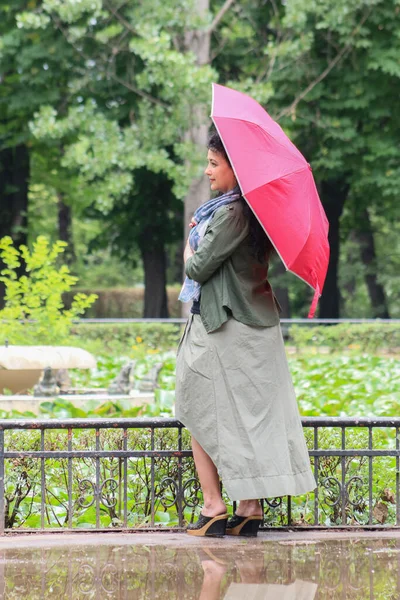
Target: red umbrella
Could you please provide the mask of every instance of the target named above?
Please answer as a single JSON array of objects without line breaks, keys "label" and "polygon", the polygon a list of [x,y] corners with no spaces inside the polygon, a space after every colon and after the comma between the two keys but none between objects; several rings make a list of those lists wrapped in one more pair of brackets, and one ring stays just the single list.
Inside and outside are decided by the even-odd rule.
[{"label": "red umbrella", "polygon": [[313,317],[324,283],[329,261],[328,222],[317,192],[310,165],[279,126],[255,100],[244,94],[217,84],[213,84],[212,118],[226,150],[244,197],[252,209],[270,239],[286,268],[310,285],[315,292],[308,317]]}]

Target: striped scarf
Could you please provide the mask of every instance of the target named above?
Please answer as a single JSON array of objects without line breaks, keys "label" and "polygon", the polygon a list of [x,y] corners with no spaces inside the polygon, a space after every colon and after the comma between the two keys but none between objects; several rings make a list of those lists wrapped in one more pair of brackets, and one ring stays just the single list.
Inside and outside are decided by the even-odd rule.
[{"label": "striped scarf", "polygon": [[[207,228],[216,210],[221,207],[237,200],[241,197],[241,193],[240,189],[237,185],[234,189],[226,193],[206,202],[195,211],[193,218],[195,224],[192,228],[189,234],[189,243],[191,248],[195,253],[204,236]],[[201,291],[201,286],[198,282],[194,281],[188,277],[186,277],[179,296],[180,302],[187,302],[191,300],[199,300]]]}]

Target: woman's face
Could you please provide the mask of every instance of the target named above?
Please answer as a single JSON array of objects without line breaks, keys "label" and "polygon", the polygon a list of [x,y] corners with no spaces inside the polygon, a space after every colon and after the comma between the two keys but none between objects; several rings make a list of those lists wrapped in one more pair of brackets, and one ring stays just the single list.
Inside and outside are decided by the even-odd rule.
[{"label": "woman's face", "polygon": [[235,188],[237,181],[233,171],[231,167],[224,157],[220,154],[211,150],[208,150],[207,161],[208,159],[208,165],[205,171],[205,173],[210,180],[211,190],[225,193]]}]

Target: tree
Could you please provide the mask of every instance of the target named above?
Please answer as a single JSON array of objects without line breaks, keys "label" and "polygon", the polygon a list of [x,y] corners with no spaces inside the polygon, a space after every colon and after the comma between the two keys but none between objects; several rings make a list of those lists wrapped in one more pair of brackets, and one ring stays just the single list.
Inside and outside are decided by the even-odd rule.
[{"label": "tree", "polygon": [[[297,3],[296,7],[288,7],[286,15],[294,27],[300,18],[313,29],[313,41],[307,60],[297,66],[297,76],[293,80],[301,91],[279,115],[292,119],[299,138],[318,174],[321,195],[330,223],[331,258],[325,291],[321,302],[320,316],[329,317],[339,316],[340,299],[337,284],[337,269],[340,245],[340,218],[344,206],[349,203],[355,229],[360,230],[369,223],[365,216],[370,208],[378,208],[380,213],[398,215],[396,199],[400,173],[393,149],[400,139],[400,123],[395,106],[400,90],[400,68],[395,59],[399,50],[398,30],[400,19],[395,3],[358,1],[333,6],[327,1],[320,3]],[[377,301],[374,296],[376,288],[370,279],[369,288],[372,304],[376,311]],[[280,89],[289,84],[279,77]],[[383,306],[383,313],[375,312],[376,316],[388,313]],[[368,257],[369,269],[373,269],[373,264]]]},{"label": "tree", "polygon": [[[33,137],[29,129],[29,123],[42,104],[50,102],[61,107],[66,96],[61,73],[69,70],[70,50],[63,39],[55,39],[51,32],[42,29],[43,22],[38,15],[33,14],[34,29],[27,36],[20,19],[27,2],[17,0],[12,3],[3,3],[0,7],[0,77],[2,84],[0,88],[0,238],[9,234],[17,245],[27,243],[27,233],[28,193],[31,176],[32,154],[35,146]],[[3,303],[4,285],[0,290],[0,303]],[[31,8],[36,9],[40,2],[30,2]]]},{"label": "tree", "polygon": [[[278,119],[312,164],[322,200],[330,219],[332,256],[325,291],[320,307],[320,316],[338,316],[341,309],[339,259],[346,232],[354,231],[354,241],[363,238],[369,249],[357,257],[357,267],[368,261],[367,283],[375,314],[380,314],[379,286],[388,286],[388,277],[377,271],[382,262],[374,228],[378,219],[392,221],[399,215],[395,200],[400,179],[396,153],[399,137],[398,94],[399,90],[398,41],[397,31],[399,18],[395,0],[321,0],[259,3],[252,0],[207,0],[194,4],[194,0],[129,2],[104,0],[47,0],[30,2],[27,11],[22,0],[9,7],[0,26],[2,41],[0,65],[5,83],[0,94],[1,115],[0,134],[4,150],[19,148],[22,139],[30,155],[30,165],[35,164],[34,182],[44,181],[56,191],[67,226],[71,209],[75,215],[104,214],[108,226],[117,225],[125,206],[138,207],[150,196],[141,180],[143,173],[166,198],[160,209],[163,223],[171,224],[169,194],[174,194],[173,213],[180,212],[176,200],[186,199],[186,224],[193,209],[207,196],[208,188],[197,194],[194,182],[198,181],[207,127],[202,123],[210,102],[210,82],[217,79],[253,95]],[[154,257],[145,264],[163,266],[165,250],[175,238],[173,233],[155,245],[156,236],[145,235],[146,251]],[[140,209],[133,228],[135,239],[121,236],[129,248],[145,246],[138,232],[148,230],[148,216]],[[147,299],[160,294],[156,310],[163,310],[162,287],[152,290],[154,280],[163,281],[163,277],[152,278],[149,265],[145,275],[150,288]],[[288,293],[281,289],[286,298],[296,296],[296,307],[306,301],[305,294],[293,283]],[[387,300],[390,310],[394,303],[392,291]],[[374,268],[372,244],[377,254]]]},{"label": "tree", "polygon": [[[226,18],[218,44],[225,51],[217,56],[218,69],[225,81],[239,80],[243,90],[252,93],[282,125],[313,165],[321,197],[330,222],[331,257],[325,289],[320,305],[320,317],[338,317],[340,309],[340,294],[338,284],[338,262],[340,250],[340,225],[344,207],[348,207],[354,229],[360,228],[366,210],[376,210],[379,215],[398,216],[397,190],[400,183],[400,173],[396,153],[400,135],[400,122],[396,108],[400,90],[399,43],[398,32],[400,15],[395,1],[354,0],[343,2],[299,0],[291,3],[276,3],[260,6],[250,1],[241,4],[236,11],[240,21]],[[246,59],[252,47],[251,57]],[[374,286],[369,285],[371,295]]]},{"label": "tree", "polygon": [[[143,262],[145,274],[145,290],[144,317],[168,317],[168,310],[166,290],[166,249],[167,245],[180,240],[182,232],[182,207],[181,203],[172,192],[172,181],[168,180],[162,173],[154,174],[144,168],[136,171],[135,176],[135,186],[123,201],[115,203],[110,211],[105,215],[93,208],[89,209],[87,214],[93,218],[100,219],[104,225],[102,233],[92,242],[95,247],[107,247],[111,243],[113,253],[126,263],[130,263],[138,248]],[[176,213],[180,214],[180,218],[176,218]]]},{"label": "tree", "polygon": [[[32,128],[35,138],[43,143],[59,144],[64,152],[59,165],[76,178],[82,191],[73,201],[82,208],[90,205],[111,216],[114,203],[137,197],[135,193],[135,173],[144,169],[150,176],[159,174],[172,181],[175,197],[182,198],[194,176],[198,173],[197,149],[184,135],[193,125],[191,107],[197,104],[204,106],[208,102],[213,71],[206,65],[200,64],[187,46],[187,32],[198,29],[197,15],[191,13],[192,2],[187,0],[176,1],[175,6],[154,0],[141,4],[136,3],[82,2],[43,2],[35,11],[20,14],[20,23],[29,31],[36,27],[44,27],[46,31],[67,43],[74,54],[75,63],[71,67],[69,77],[70,96],[62,113],[53,103],[42,107],[35,120]],[[163,261],[163,250],[157,245],[150,249],[155,236],[147,236],[145,257],[151,252],[153,259],[145,261],[145,269],[154,269],[155,254],[159,253],[159,264]],[[146,280],[151,287],[154,278],[146,272]],[[146,297],[151,298],[158,290],[148,289]]]}]

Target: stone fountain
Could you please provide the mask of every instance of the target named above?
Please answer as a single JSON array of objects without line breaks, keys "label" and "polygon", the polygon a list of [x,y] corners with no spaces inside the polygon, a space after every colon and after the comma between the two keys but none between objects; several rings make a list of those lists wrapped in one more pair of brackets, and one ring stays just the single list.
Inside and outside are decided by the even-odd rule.
[{"label": "stone fountain", "polygon": [[74,368],[85,369],[96,368],[96,361],[92,354],[80,348],[65,346],[14,346],[6,344],[0,347],[0,394],[5,389],[10,391],[14,394],[24,394],[38,382],[43,371],[46,367],[50,367],[54,371],[61,369],[70,369]]},{"label": "stone fountain", "polygon": [[[54,398],[66,399],[78,407],[83,407],[89,399],[101,404],[107,401],[122,401],[125,406],[135,406],[153,403],[155,399],[154,391],[158,386],[158,377],[163,363],[157,363],[143,379],[135,381],[134,373],[136,362],[131,361],[125,365],[108,389],[73,389],[69,380],[68,369],[92,369],[96,367],[96,359],[88,352],[77,347],[57,346],[6,346],[0,347],[0,410],[25,412],[27,410],[38,413],[41,402]],[[28,392],[33,389],[33,394]]]}]

